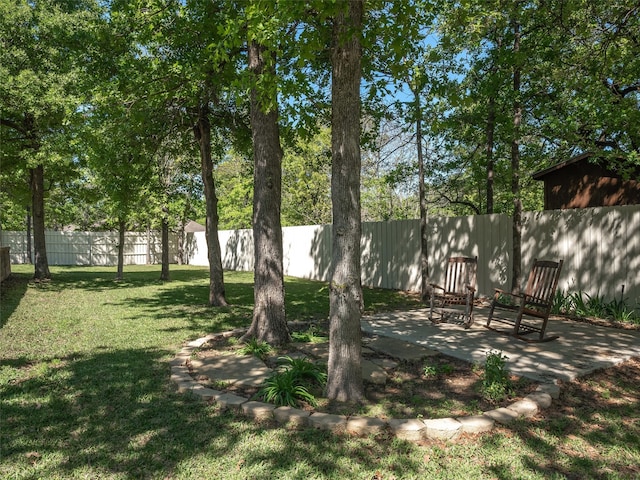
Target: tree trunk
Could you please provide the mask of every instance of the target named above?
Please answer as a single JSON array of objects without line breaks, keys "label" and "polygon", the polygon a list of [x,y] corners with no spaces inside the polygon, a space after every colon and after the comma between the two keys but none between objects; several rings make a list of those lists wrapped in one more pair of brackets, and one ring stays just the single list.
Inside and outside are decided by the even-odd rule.
[{"label": "tree trunk", "polygon": [[123,280],[124,252],[125,243],[126,221],[120,217],[118,224],[119,229],[118,232],[118,252],[116,281],[120,281]]},{"label": "tree trunk", "polygon": [[146,235],[146,262],[147,266],[152,264],[151,251],[151,228],[149,223],[147,224]]},{"label": "tree trunk", "polygon": [[42,164],[30,170],[30,179],[32,199],[33,240],[34,250],[34,278],[37,280],[46,280],[51,278],[48,262],[46,249],[45,230],[44,193],[44,170]]},{"label": "tree trunk", "polygon": [[361,33],[364,5],[362,0],[349,0],[346,8],[335,17],[333,26],[332,67],[332,173],[331,186],[333,217],[333,244],[332,271],[330,285],[330,345],[328,371],[327,395],[330,400],[360,402],[364,397],[361,361],[361,328],[360,323],[363,304],[361,281],[361,260],[360,249],[361,227],[360,178],[361,164],[360,129]]},{"label": "tree trunk", "polygon": [[210,279],[209,294],[209,306],[224,306],[228,305],[226,300],[220,247],[218,233],[218,219],[217,206],[218,200],[216,194],[213,176],[213,163],[211,153],[211,129],[208,114],[208,106],[204,104],[198,108],[198,119],[194,129],[194,134],[199,146],[201,161],[201,171],[204,188],[206,207],[206,237],[208,254]]},{"label": "tree trunk", "polygon": [[493,157],[495,125],[495,98],[492,94],[489,98],[486,131],[486,156],[487,162],[486,173],[487,177],[486,194],[486,213],[491,215],[494,211],[494,161]]},{"label": "tree trunk", "polygon": [[160,281],[170,281],[169,264],[169,224],[168,220],[166,216],[168,213],[166,208],[163,208],[163,215],[161,229],[161,244],[162,242],[161,251],[161,270]]},{"label": "tree trunk", "polygon": [[185,223],[183,220],[180,224],[178,232],[178,243],[177,247],[178,247],[177,261],[178,265],[182,265],[186,263],[185,260],[185,244],[186,238],[185,227]]},{"label": "tree trunk", "polygon": [[185,227],[189,217],[190,207],[191,207],[190,200],[190,195],[187,195],[187,199],[183,213],[181,219],[179,223],[178,238],[178,256],[177,261],[179,265],[187,264],[185,249],[186,236]]},{"label": "tree trunk", "polygon": [[31,206],[26,206],[27,214],[26,218],[27,252],[27,258],[29,263],[33,264],[31,241],[32,237],[32,227]]},{"label": "tree trunk", "polygon": [[[516,58],[514,65],[513,78],[513,91],[514,95],[513,116],[513,136],[511,144],[511,158],[512,180],[511,186],[514,204],[513,223],[513,228],[512,232],[513,244],[512,283],[511,289],[513,293],[519,293],[521,289],[521,271],[522,253],[521,249],[522,219],[522,204],[520,196],[520,184],[519,180],[520,172],[520,130],[522,115],[522,106],[519,98],[521,85],[521,68]],[[513,25],[514,33],[514,56],[517,57],[520,49],[520,24],[515,20]]]},{"label": "tree trunk", "polygon": [[[254,162],[253,230],[254,244],[254,306],[252,323],[244,338],[254,337],[274,345],[282,345],[288,343],[290,338],[286,321],[285,308],[281,214],[281,166],[283,153],[281,149],[275,91],[268,94],[253,87],[251,94],[251,122]],[[275,75],[273,70],[265,73],[264,48],[254,42],[250,42],[248,54],[249,69],[255,76],[256,81],[262,75]]]},{"label": "tree trunk", "polygon": [[416,107],[416,143],[418,160],[419,180],[419,199],[421,242],[420,258],[421,272],[421,292],[422,300],[426,302],[429,296],[429,289],[428,285],[429,281],[428,246],[427,215],[426,192],[425,184],[424,163],[422,129],[422,113],[419,93],[416,89],[414,92]]}]

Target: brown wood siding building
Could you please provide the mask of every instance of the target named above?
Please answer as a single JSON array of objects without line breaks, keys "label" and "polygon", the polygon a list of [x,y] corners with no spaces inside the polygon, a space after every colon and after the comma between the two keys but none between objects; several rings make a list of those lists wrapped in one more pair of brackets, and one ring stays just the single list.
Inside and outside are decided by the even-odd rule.
[{"label": "brown wood siding building", "polygon": [[533,178],[544,182],[544,210],[580,208],[640,204],[640,182],[637,177],[626,181],[619,175],[601,164],[590,161],[591,154],[583,154],[534,174]]}]

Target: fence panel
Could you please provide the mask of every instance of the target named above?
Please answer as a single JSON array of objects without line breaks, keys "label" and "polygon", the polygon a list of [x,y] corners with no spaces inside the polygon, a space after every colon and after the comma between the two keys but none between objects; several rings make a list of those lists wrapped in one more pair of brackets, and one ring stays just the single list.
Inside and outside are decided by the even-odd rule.
[{"label": "fence panel", "polygon": [[0,244],[10,248],[10,259],[12,264],[18,264],[29,263],[29,257],[27,243],[27,237],[26,232],[4,231],[0,231]]},{"label": "fence panel", "polygon": [[559,284],[560,289],[566,291],[581,291],[594,295],[602,295],[609,299],[620,298],[624,286],[625,295],[640,300],[640,216],[640,206],[626,206],[624,207],[601,207],[586,209],[527,212],[523,217],[523,272],[527,272],[534,258],[564,259],[564,263]]},{"label": "fence panel", "polygon": [[91,253],[91,237],[84,232],[76,232],[46,231],[45,236],[48,262],[53,265],[90,265]]},{"label": "fence panel", "polygon": [[[50,265],[111,266],[117,265],[117,255],[119,238],[117,232],[83,232],[45,231],[45,237],[47,252],[47,260]],[[154,264],[161,263],[161,236],[159,232],[142,233],[134,232],[125,232],[124,265]],[[11,247],[10,255],[12,264],[29,263],[26,232],[9,232],[1,231],[0,241],[2,245]],[[171,234],[169,238],[169,248],[170,262],[177,262],[178,241],[176,235]]]}]

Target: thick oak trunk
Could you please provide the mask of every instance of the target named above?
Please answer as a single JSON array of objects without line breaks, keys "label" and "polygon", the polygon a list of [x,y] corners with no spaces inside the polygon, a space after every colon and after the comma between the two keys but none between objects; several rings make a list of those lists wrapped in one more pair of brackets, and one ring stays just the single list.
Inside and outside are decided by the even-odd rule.
[{"label": "thick oak trunk", "polygon": [[361,328],[360,323],[363,304],[361,281],[360,246],[361,228],[360,179],[361,164],[360,132],[361,31],[364,5],[362,0],[350,0],[343,12],[338,14],[334,20],[332,55],[332,177],[331,185],[333,214],[333,243],[332,272],[330,284],[330,346],[328,372],[327,395],[329,399],[341,401],[358,402],[364,399],[361,360]]},{"label": "thick oak trunk", "polygon": [[[281,166],[283,153],[281,148],[275,92],[271,95],[254,87],[251,96],[251,122],[254,162],[253,232],[254,242],[254,306],[252,323],[244,338],[253,337],[274,345],[287,344],[290,338],[286,321],[283,264],[282,228],[281,223]],[[248,56],[250,70],[256,77],[267,74],[274,75],[273,69],[265,73],[264,49],[254,42],[250,42]]]}]

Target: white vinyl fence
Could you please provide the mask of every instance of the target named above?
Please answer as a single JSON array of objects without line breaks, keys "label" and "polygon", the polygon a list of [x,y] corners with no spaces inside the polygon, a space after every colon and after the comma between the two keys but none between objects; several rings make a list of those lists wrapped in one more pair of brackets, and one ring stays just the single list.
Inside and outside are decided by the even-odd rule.
[{"label": "white vinyl fence", "polygon": [[[534,259],[564,259],[559,288],[565,291],[578,291],[619,299],[624,287],[624,296],[631,305],[640,305],[640,205],[536,212],[525,212],[523,216],[522,249],[523,285]],[[455,217],[428,218],[430,279],[439,283],[443,281],[446,258],[457,255],[478,256],[478,289],[480,295],[491,296],[495,287],[509,289],[511,284],[512,219],[504,214]],[[420,273],[420,220],[404,220],[387,222],[364,223],[362,238],[362,282],[366,286],[419,291],[421,286]],[[284,269],[286,275],[321,280],[329,280],[332,245],[331,225],[288,227],[283,229]],[[220,231],[220,240],[224,269],[250,271],[253,267],[254,250],[251,230]],[[205,233],[196,233],[192,243],[189,264],[208,265]]]},{"label": "white vinyl fence", "polygon": [[[622,291],[630,305],[640,304],[640,205],[633,206],[528,212],[523,215],[522,249],[523,283],[534,259],[564,259],[559,289],[567,291],[581,291],[594,295],[602,295],[609,299],[620,298]],[[489,215],[454,217],[434,217],[428,219],[430,278],[436,282],[443,282],[445,260],[453,255],[478,256],[478,289],[480,295],[491,296],[494,287],[509,288],[511,281],[512,221],[508,215]],[[364,223],[362,238],[362,281],[365,286],[420,291],[420,220],[399,221]],[[329,279],[332,247],[331,225],[289,227],[283,228],[284,268],[286,275],[325,281]],[[117,261],[117,233],[47,232],[47,256],[50,264],[115,265]],[[251,230],[219,231],[224,269],[249,271],[253,269],[254,249]],[[125,264],[160,263],[160,234],[127,233],[125,248]],[[191,265],[208,265],[205,232],[187,233],[185,255]],[[15,232],[2,232],[1,245],[10,246],[12,263],[27,262],[25,234]],[[171,235],[171,252],[174,259],[177,249],[177,237]]]},{"label": "white vinyl fence", "polygon": [[[45,236],[48,264],[55,265],[104,266],[117,265],[118,232],[82,232],[46,231]],[[156,264],[161,262],[161,236],[159,232],[146,232],[125,232],[124,259],[124,265],[147,264]],[[8,232],[2,231],[0,238],[0,244],[10,247],[10,257],[13,264],[29,263],[27,235],[23,232]],[[170,257],[174,262],[177,254],[177,236],[170,235]],[[33,243],[31,247],[33,254]]]}]

